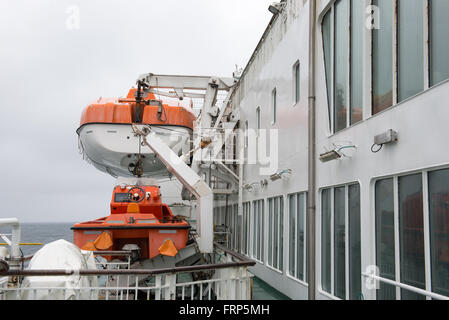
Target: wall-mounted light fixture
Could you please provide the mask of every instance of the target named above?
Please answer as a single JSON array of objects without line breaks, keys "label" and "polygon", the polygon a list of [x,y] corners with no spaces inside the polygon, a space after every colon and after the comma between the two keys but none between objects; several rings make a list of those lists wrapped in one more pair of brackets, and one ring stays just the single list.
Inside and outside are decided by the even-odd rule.
[{"label": "wall-mounted light fixture", "polygon": [[283,170],[278,173],[276,173],[270,176],[270,180],[274,182],[275,181],[284,178],[286,178],[292,175],[292,169],[287,169]]},{"label": "wall-mounted light fixture", "polygon": [[320,161],[324,163],[327,162],[341,158],[341,156],[337,151],[333,150],[329,151],[320,155]]},{"label": "wall-mounted light fixture", "polygon": [[334,149],[330,151],[324,152],[326,153],[321,154],[319,158],[321,162],[325,163],[330,161],[339,159],[343,157],[350,158],[353,156],[346,154],[341,150],[350,149],[357,149],[357,146],[353,145],[353,144],[349,142],[342,145],[334,145]]},{"label": "wall-mounted light fixture", "polygon": [[[394,143],[398,141],[398,134],[395,130],[390,129],[389,130],[381,134],[375,136],[374,139],[374,143],[370,150],[374,153],[375,153],[379,152],[383,147],[386,144]],[[376,145],[379,148],[375,149]]]}]

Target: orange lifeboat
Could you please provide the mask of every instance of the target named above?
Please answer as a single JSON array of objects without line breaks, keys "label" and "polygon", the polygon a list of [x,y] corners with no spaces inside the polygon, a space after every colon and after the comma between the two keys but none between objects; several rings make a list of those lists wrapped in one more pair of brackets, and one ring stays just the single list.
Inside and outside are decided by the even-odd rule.
[{"label": "orange lifeboat", "polygon": [[111,214],[110,216],[91,221],[76,224],[71,228],[74,232],[74,243],[83,250],[98,251],[122,251],[125,245],[137,245],[140,250],[140,260],[151,259],[159,255],[174,256],[187,245],[190,226],[188,222],[174,216],[168,205],[161,202],[161,195],[158,186],[142,185],[143,179],[137,179],[137,183],[133,185],[122,183],[114,188],[112,199],[110,206]]},{"label": "orange lifeboat", "polygon": [[138,89],[131,89],[125,99],[115,98],[111,99],[101,98],[84,109],[81,118],[80,126],[77,131],[80,149],[85,159],[98,169],[115,177],[135,176],[148,177],[167,177],[168,172],[164,165],[160,162],[149,148],[143,148],[139,137],[135,136],[132,127],[133,123],[150,127],[177,155],[186,154],[191,150],[191,145],[193,129],[193,124],[196,118],[190,107],[180,104],[183,102],[174,103],[156,99],[153,93],[139,93]]}]

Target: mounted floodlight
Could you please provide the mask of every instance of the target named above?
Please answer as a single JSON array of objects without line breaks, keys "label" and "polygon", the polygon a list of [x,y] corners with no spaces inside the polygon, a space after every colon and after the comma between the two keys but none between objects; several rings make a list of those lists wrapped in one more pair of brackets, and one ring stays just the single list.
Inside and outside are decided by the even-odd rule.
[{"label": "mounted floodlight", "polygon": [[286,169],[284,170],[283,170],[278,173],[276,173],[270,176],[270,180],[274,182],[285,177],[288,177],[292,175],[292,169]]},{"label": "mounted floodlight", "polygon": [[280,13],[284,7],[285,5],[285,3],[281,3],[283,2],[279,3],[272,3],[268,8],[269,11],[274,15],[276,15]]},{"label": "mounted floodlight", "polygon": [[324,163],[325,162],[327,162],[341,158],[341,154],[334,150],[330,151],[320,155],[320,161]]}]

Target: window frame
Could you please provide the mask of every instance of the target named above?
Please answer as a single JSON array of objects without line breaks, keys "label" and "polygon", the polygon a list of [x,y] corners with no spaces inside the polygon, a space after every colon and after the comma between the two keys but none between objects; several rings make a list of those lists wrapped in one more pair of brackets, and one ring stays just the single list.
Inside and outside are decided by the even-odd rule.
[{"label": "window frame", "polygon": [[[320,281],[318,289],[321,294],[337,299],[341,299],[335,295],[335,218],[335,190],[339,188],[344,188],[345,218],[345,266],[345,300],[350,300],[350,280],[351,278],[349,274],[350,268],[350,263],[349,256],[350,258],[349,217],[349,187],[356,185],[358,185],[360,193],[359,198],[360,205],[362,201],[361,189],[362,184],[358,181],[348,183],[320,188],[319,191],[319,213],[320,225],[318,226],[322,231],[323,222],[322,218],[323,212],[322,213],[323,207],[322,203],[323,191],[328,190],[330,191],[330,195],[329,199],[330,203],[330,227],[331,231],[329,236],[330,240],[330,263],[331,267],[330,282],[330,292],[323,290],[322,273],[323,262],[322,257],[322,232],[320,238],[320,245],[316,247],[319,249],[320,269],[318,272]],[[361,229],[362,207],[360,206],[360,227]],[[363,241],[362,234],[360,240]],[[363,283],[363,279],[361,279],[361,283]],[[362,260],[360,262],[362,266]]]},{"label": "window frame", "polygon": [[[399,233],[400,229],[399,220],[400,216],[399,207],[399,177],[421,174],[422,191],[423,211],[424,245],[425,286],[425,291],[434,292],[432,289],[431,240],[430,229],[430,213],[429,190],[429,174],[436,171],[449,169],[449,166],[441,166],[398,173],[380,177],[373,178],[371,183],[372,187],[371,194],[373,200],[372,205],[372,210],[374,214],[376,209],[375,204],[376,195],[375,190],[375,186],[378,181],[389,179],[393,179],[394,215],[394,239],[395,261],[395,277],[394,281],[401,282],[401,278],[400,243]],[[377,235],[376,232],[376,223],[374,223],[373,229],[374,239],[375,240],[373,245],[374,249],[374,264],[377,265],[376,248]],[[401,300],[401,289],[396,286],[396,300]],[[372,215],[375,222],[375,214]],[[430,296],[425,299],[430,300]]]},{"label": "window frame", "polygon": [[[251,246],[251,257],[257,261],[263,264],[265,255],[264,252],[265,248],[264,243],[264,237],[263,237],[265,229],[265,199],[260,199],[252,201],[251,234],[252,243]],[[257,212],[257,218],[256,215],[256,211],[254,206],[259,205]],[[258,211],[260,207],[261,211]],[[253,240],[256,239],[256,242]]]},{"label": "window frame", "polygon": [[241,245],[240,252],[244,255],[250,257],[251,241],[251,203],[252,202],[248,201],[242,203],[242,230]]},{"label": "window frame", "polygon": [[[399,47],[398,32],[399,25],[398,16],[398,0],[393,0],[393,6],[397,9],[392,12],[393,20],[392,34],[393,40],[392,46],[393,50],[393,61],[392,70],[393,74],[392,83],[392,106],[375,113],[373,109],[374,103],[372,95],[373,89],[373,36],[374,28],[371,29],[367,28],[363,34],[363,93],[362,120],[355,123],[351,123],[351,113],[348,111],[352,109],[350,81],[347,92],[349,104],[347,115],[348,120],[346,128],[335,132],[335,106],[334,102],[335,72],[335,60],[334,56],[335,46],[335,7],[340,0],[334,0],[323,13],[320,20],[322,47],[324,59],[326,59],[326,40],[324,30],[324,20],[329,13],[330,33],[330,40],[329,75],[326,66],[326,60],[324,60],[325,79],[326,87],[331,86],[326,92],[329,120],[329,136],[335,135],[362,122],[391,109],[416,97],[424,93],[430,89],[443,84],[449,82],[449,78],[433,85],[430,83],[431,77],[431,15],[430,8],[431,4],[430,0],[423,0],[423,22],[424,26],[423,31],[423,41],[422,45],[424,54],[423,61],[424,72],[422,74],[424,78],[424,89],[415,95],[408,97],[399,102],[399,76],[398,45]],[[352,0],[344,0],[349,2],[348,8],[349,12],[348,18],[349,54],[349,59],[351,59],[351,45],[352,39],[351,35],[352,7]],[[373,0],[365,0],[368,7],[373,5]],[[350,80],[351,65],[351,61],[348,65],[348,77]],[[366,12],[364,16],[364,21],[369,17]]]},{"label": "window frame", "polygon": [[[307,219],[307,190],[306,191],[293,193],[287,195],[287,205],[288,209],[287,211],[288,215],[287,224],[284,229],[288,230],[287,236],[288,240],[287,256],[286,271],[286,275],[304,284],[307,284]],[[290,268],[290,262],[292,257],[290,255],[290,239],[291,235],[290,222],[291,221],[290,216],[291,212],[290,199],[291,197],[295,197],[295,217],[294,246],[294,269],[295,273],[297,272],[298,268],[297,264],[298,258],[297,256],[298,252],[298,238],[297,240],[298,233],[297,229],[298,225],[298,209],[297,211],[298,198],[302,194],[304,197],[303,209],[304,215],[303,214],[304,231],[303,270],[303,279],[299,278],[296,274],[292,274],[291,275]]]},{"label": "window frame", "polygon": [[[272,217],[273,224],[267,223],[267,229],[268,237],[266,264],[267,267],[282,274],[284,273],[284,265],[283,261],[284,257],[284,245],[283,247],[285,225],[283,222],[285,215],[285,199],[284,195],[280,195],[268,198],[267,199],[267,208],[268,206],[267,215],[268,221]],[[277,266],[275,266],[274,261],[275,256],[274,251],[274,247],[275,241],[274,237],[275,233],[274,225],[275,217],[275,208],[274,208],[276,198],[278,201],[278,210],[277,227],[276,225],[277,233]],[[273,203],[273,211],[271,211],[271,200]],[[269,257],[270,247],[271,249],[271,264],[270,261],[270,255]],[[271,237],[271,243],[269,242]]]}]

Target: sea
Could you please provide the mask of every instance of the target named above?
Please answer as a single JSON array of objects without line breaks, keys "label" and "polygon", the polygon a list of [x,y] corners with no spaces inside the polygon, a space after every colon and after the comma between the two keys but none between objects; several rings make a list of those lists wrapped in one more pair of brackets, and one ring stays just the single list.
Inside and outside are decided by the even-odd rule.
[{"label": "sea", "polygon": [[[42,243],[42,245],[25,246],[21,246],[21,249],[24,256],[33,254],[43,246],[56,240],[63,239],[73,243],[73,232],[71,228],[76,222],[71,223],[21,223],[21,243]],[[289,298],[257,277],[253,277],[253,300],[289,300]],[[0,227],[0,234],[7,234],[11,232],[11,228]],[[0,242],[4,242],[1,239]]]}]

